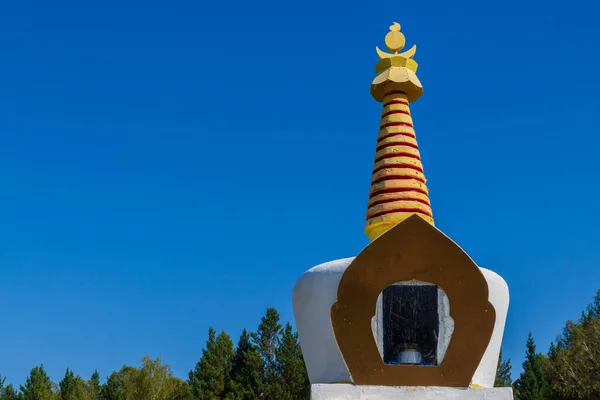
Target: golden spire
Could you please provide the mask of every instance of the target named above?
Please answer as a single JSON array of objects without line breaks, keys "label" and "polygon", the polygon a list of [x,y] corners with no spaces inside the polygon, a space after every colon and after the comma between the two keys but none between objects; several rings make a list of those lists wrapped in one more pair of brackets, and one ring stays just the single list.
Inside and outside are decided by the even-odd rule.
[{"label": "golden spire", "polygon": [[369,238],[373,240],[395,225],[414,214],[433,224],[433,217],[424,174],[409,105],[421,96],[423,88],[416,75],[417,64],[413,59],[416,52],[416,46],[402,53],[397,53],[405,47],[405,38],[398,23],[394,23],[385,38],[386,47],[392,54],[384,52],[376,47],[380,60],[375,67],[377,75],[371,86],[371,93],[375,99],[383,104],[369,199],[365,232]]}]

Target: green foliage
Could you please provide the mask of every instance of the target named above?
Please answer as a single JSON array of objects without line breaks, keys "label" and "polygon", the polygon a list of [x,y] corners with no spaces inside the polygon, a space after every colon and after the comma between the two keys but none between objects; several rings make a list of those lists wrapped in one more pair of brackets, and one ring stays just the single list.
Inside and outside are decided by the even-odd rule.
[{"label": "green foliage", "polygon": [[598,290],[592,302],[588,307],[587,309],[586,318],[588,321],[592,320],[596,320],[600,319],[600,290]]},{"label": "green foliage", "polygon": [[598,291],[593,301],[577,322],[567,321],[563,332],[551,346],[548,357],[545,361],[544,366],[552,387],[555,397],[574,399],[600,399],[600,291]]},{"label": "green foliage", "polygon": [[100,375],[96,369],[87,383],[87,389],[89,396],[89,400],[102,400],[101,393]]},{"label": "green foliage", "polygon": [[253,343],[256,346],[264,364],[263,374],[260,386],[261,398],[269,400],[276,400],[280,399],[284,392],[283,384],[277,373],[277,367],[275,362],[276,352],[279,345],[282,326],[279,321],[280,319],[279,313],[273,308],[268,308],[264,317],[262,317],[256,332],[251,335]]},{"label": "green foliage", "polygon": [[181,379],[175,377],[171,377],[169,381],[170,394],[165,400],[192,400],[193,398],[191,394],[191,390],[189,384],[185,381]]},{"label": "green foliage", "polygon": [[282,327],[279,321],[280,317],[278,312],[273,308],[268,308],[264,317],[262,317],[256,333],[252,333],[251,337],[265,363],[265,368],[268,370],[274,367],[275,356],[275,352],[279,342],[279,336]]},{"label": "green foliage", "polygon": [[143,358],[140,367],[124,366],[119,370],[111,373],[102,385],[98,370],[86,381],[68,368],[57,386],[52,382],[41,365],[32,369],[24,384],[17,390],[11,385],[6,386],[4,377],[0,377],[0,400],[194,400],[198,399],[223,400],[299,400],[308,399],[310,386],[298,339],[298,335],[288,322],[282,330],[279,313],[270,307],[261,319],[256,331],[252,333],[243,330],[235,350],[229,334],[223,332],[217,335],[215,330],[210,327],[206,346],[199,361],[190,373],[188,382],[175,377],[169,366],[161,363],[160,359]]},{"label": "green foliage", "polygon": [[189,375],[188,382],[174,376],[171,368],[159,359],[143,358],[140,367],[126,366],[111,373],[102,385],[98,370],[86,381],[68,368],[57,386],[51,381],[42,365],[33,368],[19,392],[11,385],[5,386],[5,378],[0,376],[0,400],[218,400],[299,400],[308,399],[310,386],[298,339],[298,335],[288,322],[282,330],[279,313],[273,308],[269,308],[261,319],[256,331],[251,333],[244,329],[235,348],[229,335],[223,331],[218,336],[213,328],[209,329],[207,342],[201,358]]},{"label": "green foliage", "polygon": [[[173,376],[172,371],[168,365],[163,365],[159,358],[153,360],[147,356],[142,359],[142,364],[139,369],[131,366],[124,366],[121,370],[110,375],[105,385],[102,386],[100,392],[102,400],[189,400],[190,397],[188,385],[180,379]],[[92,384],[88,384],[88,393],[92,392],[91,388],[96,385]],[[90,381],[94,381],[94,375]]]},{"label": "green foliage", "polygon": [[200,360],[189,374],[189,384],[191,389],[191,393],[194,399],[205,400],[209,400],[224,399],[226,395],[226,390],[229,385],[230,376],[234,355],[233,342],[227,333],[223,332],[217,336],[215,331],[211,326],[209,333],[206,347]]},{"label": "green foliage", "polygon": [[18,393],[16,389],[14,388],[12,384],[10,384],[5,387],[3,387],[0,391],[0,400],[19,400],[23,399],[22,394]]},{"label": "green foliage", "polygon": [[85,384],[79,377],[75,377],[73,372],[67,368],[65,375],[63,379],[59,384],[59,396],[58,396],[60,400],[83,400],[81,396],[85,396]]},{"label": "green foliage", "polygon": [[229,384],[225,398],[228,400],[253,400],[260,397],[264,363],[255,346],[251,342],[251,335],[244,329],[238,343],[232,365]]},{"label": "green foliage", "polygon": [[44,369],[43,364],[35,367],[30,371],[30,375],[26,379],[25,384],[21,386],[21,389],[23,400],[53,400],[54,391],[52,382]]},{"label": "green foliage", "polygon": [[283,392],[279,398],[293,400],[308,399],[310,395],[310,386],[307,373],[298,338],[297,332],[294,332],[290,323],[287,323],[283,331],[280,342],[275,354],[277,375],[282,382]]},{"label": "green foliage", "polygon": [[107,381],[101,388],[100,394],[102,400],[120,400],[123,396],[123,380],[120,371],[118,372],[114,372],[108,377]]},{"label": "green foliage", "polygon": [[497,369],[494,386],[497,387],[512,387],[511,367],[511,363],[510,359],[504,361],[502,355],[502,350],[500,350]]},{"label": "green foliage", "polygon": [[21,399],[21,395],[15,390],[12,384],[5,386],[6,378],[1,376],[0,377],[0,400],[17,400]]},{"label": "green foliage", "polygon": [[515,392],[515,397],[520,400],[547,400],[551,393],[549,384],[543,369],[543,356],[536,352],[536,347],[531,333],[528,334],[527,345],[526,358],[523,364],[523,371],[514,386]]},{"label": "green foliage", "polygon": [[124,366],[118,371],[114,372],[108,377],[107,381],[101,388],[101,400],[121,400],[125,399],[126,382],[125,381],[128,376],[133,373],[134,367]]},{"label": "green foliage", "polygon": [[138,369],[130,369],[124,375],[124,391],[126,399],[137,400],[185,400],[189,398],[189,393],[184,382],[174,376],[169,366],[161,364],[160,358],[152,360],[148,357],[144,357],[142,361],[142,366]]}]

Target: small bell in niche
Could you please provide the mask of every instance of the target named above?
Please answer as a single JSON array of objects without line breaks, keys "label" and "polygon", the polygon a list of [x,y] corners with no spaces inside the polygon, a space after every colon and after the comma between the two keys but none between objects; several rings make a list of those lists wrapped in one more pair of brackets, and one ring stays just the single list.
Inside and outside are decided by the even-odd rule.
[{"label": "small bell in niche", "polygon": [[400,352],[398,358],[398,363],[408,365],[420,365],[422,362],[422,356],[419,347],[416,343],[411,343],[409,344],[405,344],[405,348],[404,351]]}]

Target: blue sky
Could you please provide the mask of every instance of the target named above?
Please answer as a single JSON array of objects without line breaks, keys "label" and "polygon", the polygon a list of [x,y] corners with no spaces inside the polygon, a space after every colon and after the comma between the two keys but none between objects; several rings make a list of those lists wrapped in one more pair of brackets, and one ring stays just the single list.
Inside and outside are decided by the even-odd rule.
[{"label": "blue sky", "polygon": [[363,229],[380,107],[368,94],[379,47],[392,21],[400,22],[409,46],[416,43],[419,74],[426,93],[412,108],[437,226],[461,245],[480,265],[499,272],[511,286],[511,304],[503,348],[519,369],[530,329],[544,352],[568,318],[576,318],[600,286],[598,152],[599,66],[600,6],[591,1],[464,1],[397,2],[319,1],[290,2],[101,1],[4,1],[0,18],[0,242],[0,375],[21,384],[32,367],[43,362],[53,379],[59,380],[68,366],[86,378],[97,368],[103,377],[125,364],[138,364],[143,355],[160,356],[183,378],[199,359],[209,325],[230,332],[236,341],[242,328],[254,329],[267,306],[277,307],[285,321],[292,320],[291,291],[296,279],[307,269],[324,261],[356,255],[367,243]]}]

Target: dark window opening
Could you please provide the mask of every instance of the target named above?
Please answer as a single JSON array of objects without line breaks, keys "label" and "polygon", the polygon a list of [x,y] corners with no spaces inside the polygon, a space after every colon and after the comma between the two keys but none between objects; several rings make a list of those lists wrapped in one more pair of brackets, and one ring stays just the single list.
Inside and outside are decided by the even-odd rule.
[{"label": "dark window opening", "polygon": [[383,292],[383,354],[385,364],[392,364],[437,365],[437,348],[439,332],[438,297],[438,287],[433,285],[393,285],[386,288]]}]

